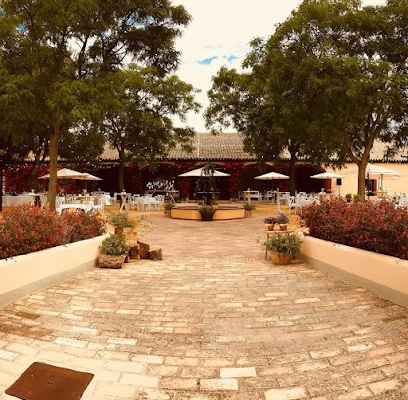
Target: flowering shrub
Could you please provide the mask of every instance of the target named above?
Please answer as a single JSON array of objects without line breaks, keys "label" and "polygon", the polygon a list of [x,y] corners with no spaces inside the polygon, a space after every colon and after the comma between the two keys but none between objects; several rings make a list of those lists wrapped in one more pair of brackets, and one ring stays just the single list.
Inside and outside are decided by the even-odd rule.
[{"label": "flowering shrub", "polygon": [[333,200],[318,204],[314,204],[303,207],[299,212],[301,225],[308,227],[310,236],[358,248],[404,259],[408,259],[408,208],[397,208],[391,203],[387,201],[375,202],[359,202],[347,203],[341,200]]},{"label": "flowering shrub", "polygon": [[263,220],[263,221],[265,224],[269,224],[274,225],[278,223],[278,221],[277,217],[271,216],[269,217],[265,217]]},{"label": "flowering shrub", "polygon": [[57,246],[79,240],[82,240],[97,236],[105,232],[105,222],[98,214],[90,213],[70,213],[59,217],[56,212],[26,205],[23,206],[13,207],[3,213],[0,225],[0,259],[4,259],[19,255],[26,254]]},{"label": "flowering shrub", "polygon": [[64,229],[57,217],[55,212],[44,210],[29,206],[22,206],[20,207],[13,207],[9,210],[3,213],[3,221],[0,225],[0,258],[7,258],[18,255],[26,254],[63,244],[64,233]]},{"label": "flowering shrub", "polygon": [[100,214],[91,212],[71,212],[60,215],[60,220],[65,229],[64,234],[64,243],[71,243],[91,238],[102,235],[106,232],[106,228],[104,219]]},{"label": "flowering shrub", "polygon": [[288,215],[283,212],[280,212],[277,217],[278,224],[287,224],[289,223],[289,219]]}]

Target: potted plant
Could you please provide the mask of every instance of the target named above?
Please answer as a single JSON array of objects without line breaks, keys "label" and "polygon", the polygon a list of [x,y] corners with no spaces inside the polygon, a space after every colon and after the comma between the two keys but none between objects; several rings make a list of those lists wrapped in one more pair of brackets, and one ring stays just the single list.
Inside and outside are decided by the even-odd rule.
[{"label": "potted plant", "polygon": [[352,199],[352,195],[351,193],[347,193],[345,196],[347,203],[350,203]]},{"label": "potted plant", "polygon": [[244,203],[243,206],[245,210],[245,216],[247,217],[252,216],[252,211],[256,209],[256,208],[255,204],[251,203],[247,201],[247,202]]},{"label": "potted plant", "polygon": [[353,201],[356,202],[360,202],[364,199],[358,194],[354,194],[353,197]]},{"label": "potted plant", "polygon": [[119,236],[123,235],[124,229],[125,228],[133,228],[136,224],[136,220],[130,217],[129,213],[127,212],[122,212],[118,211],[120,212],[110,212],[107,216],[107,222],[113,226],[115,230],[115,235]]},{"label": "potted plant", "polygon": [[112,268],[116,269],[121,268],[124,261],[128,253],[131,246],[127,244],[125,235],[120,236],[116,235],[110,235],[108,238],[104,239],[101,245],[100,253],[99,257],[98,262],[99,267],[104,268]]},{"label": "potted plant", "polygon": [[164,214],[168,216],[172,215],[171,214],[171,209],[173,208],[174,204],[175,203],[169,202],[168,202],[164,204]]},{"label": "potted plant", "polygon": [[273,231],[274,229],[274,225],[278,223],[278,221],[277,217],[271,216],[263,219],[264,224],[267,226],[267,230]]},{"label": "potted plant", "polygon": [[210,205],[206,205],[204,204],[198,208],[198,210],[200,213],[203,221],[211,221],[216,210],[216,209],[214,206]]},{"label": "potted plant", "polygon": [[280,212],[277,217],[277,223],[279,224],[280,228],[280,230],[287,230],[287,224],[289,223],[289,219],[288,215],[283,212]]},{"label": "potted plant", "polygon": [[270,257],[272,261],[276,264],[285,264],[289,263],[291,259],[296,257],[299,254],[302,241],[298,235],[299,234],[293,233],[294,234],[276,232],[278,233],[272,235],[266,240],[264,244],[267,251],[269,251]]}]

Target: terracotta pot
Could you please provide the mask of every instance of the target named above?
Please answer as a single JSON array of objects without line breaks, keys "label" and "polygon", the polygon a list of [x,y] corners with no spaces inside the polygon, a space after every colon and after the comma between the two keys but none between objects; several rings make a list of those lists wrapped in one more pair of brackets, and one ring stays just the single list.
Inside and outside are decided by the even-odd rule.
[{"label": "terracotta pot", "polygon": [[269,231],[274,231],[274,224],[266,224],[268,232]]},{"label": "terracotta pot", "polygon": [[252,215],[252,210],[245,210],[245,216],[247,217],[251,217]]},{"label": "terracotta pot", "polygon": [[280,230],[282,231],[286,231],[287,229],[287,224],[281,224],[283,225],[278,225],[280,226]]},{"label": "terracotta pot", "polygon": [[213,219],[213,217],[214,213],[202,213],[201,216],[203,221],[212,221]]},{"label": "terracotta pot", "polygon": [[281,264],[279,265],[285,264],[289,264],[292,258],[292,255],[288,253],[282,253],[272,252],[273,251],[269,252],[270,256],[270,258],[274,264]]}]

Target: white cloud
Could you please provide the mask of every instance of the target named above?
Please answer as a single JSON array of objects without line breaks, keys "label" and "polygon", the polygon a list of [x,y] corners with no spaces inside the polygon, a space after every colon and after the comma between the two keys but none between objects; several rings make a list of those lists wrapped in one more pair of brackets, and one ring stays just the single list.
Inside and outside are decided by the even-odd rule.
[{"label": "white cloud", "polygon": [[[201,112],[208,106],[207,92],[211,87],[212,83],[211,79],[222,66],[239,69],[250,49],[249,42],[256,37],[268,38],[274,32],[276,24],[285,21],[290,15],[292,10],[296,9],[301,2],[301,0],[173,0],[174,5],[182,4],[192,17],[192,21],[187,27],[183,36],[176,41],[177,48],[182,54],[181,66],[176,73],[180,78],[202,91],[197,97],[197,101],[201,103],[203,107],[200,114],[189,113],[187,124],[194,127],[198,132],[206,132]],[[384,4],[385,0],[363,0],[363,5]],[[208,63],[203,63],[203,60],[212,60]]]}]

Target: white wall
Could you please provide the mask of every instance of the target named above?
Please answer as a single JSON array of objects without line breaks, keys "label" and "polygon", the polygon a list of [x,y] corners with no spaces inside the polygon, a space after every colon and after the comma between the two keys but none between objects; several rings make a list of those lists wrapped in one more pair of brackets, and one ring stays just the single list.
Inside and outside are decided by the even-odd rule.
[{"label": "white wall", "polygon": [[[386,163],[373,163],[373,164],[394,170],[399,173],[399,176],[395,176],[383,175],[383,188],[387,193],[389,195],[393,195],[403,193],[408,193],[408,164]],[[328,172],[334,172],[343,176],[342,180],[342,184],[340,188],[340,193],[343,197],[347,193],[357,194],[357,174],[351,174],[345,173],[349,170],[356,168],[356,164],[347,164],[345,168],[334,170],[327,169]],[[332,183],[332,193],[337,195],[339,192],[339,188],[336,184],[335,178]],[[370,179],[377,179],[377,187],[380,188],[380,176],[376,175],[370,175]]]}]

